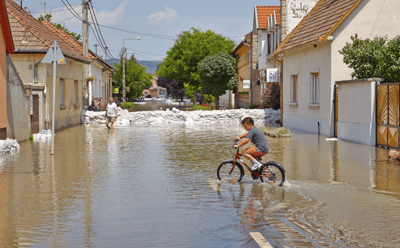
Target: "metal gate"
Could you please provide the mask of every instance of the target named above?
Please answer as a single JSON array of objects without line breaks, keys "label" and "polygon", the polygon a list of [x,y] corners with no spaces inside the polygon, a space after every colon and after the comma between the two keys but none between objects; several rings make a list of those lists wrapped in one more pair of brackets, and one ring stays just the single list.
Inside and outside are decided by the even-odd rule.
[{"label": "metal gate", "polygon": [[377,100],[376,101],[377,106],[376,111],[376,121],[377,125],[376,136],[376,141],[377,145],[387,147],[395,148],[399,148],[399,134],[400,123],[399,119],[400,115],[400,83],[392,83],[388,84],[378,84],[376,87]]},{"label": "metal gate", "polygon": [[39,133],[39,96],[37,95],[33,95],[33,113],[31,116],[31,130],[33,134]]}]

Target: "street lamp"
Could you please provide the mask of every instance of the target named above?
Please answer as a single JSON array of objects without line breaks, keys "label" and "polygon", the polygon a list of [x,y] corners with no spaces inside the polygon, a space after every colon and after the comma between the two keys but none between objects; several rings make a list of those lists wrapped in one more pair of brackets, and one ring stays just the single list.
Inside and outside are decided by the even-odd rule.
[{"label": "street lamp", "polygon": [[123,97],[122,101],[125,102],[126,102],[126,97],[125,80],[125,51],[126,53],[125,44],[125,40],[140,40],[140,37],[136,37],[136,38],[123,39],[123,52],[122,50],[123,54]]}]

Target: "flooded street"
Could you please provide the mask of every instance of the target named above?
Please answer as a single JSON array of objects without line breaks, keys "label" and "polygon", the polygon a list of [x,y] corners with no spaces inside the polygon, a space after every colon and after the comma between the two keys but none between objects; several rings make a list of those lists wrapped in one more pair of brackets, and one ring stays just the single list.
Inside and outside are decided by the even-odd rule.
[{"label": "flooded street", "polygon": [[193,125],[172,125],[119,127],[112,133],[103,126],[97,127],[78,126],[57,133],[56,138],[55,156],[50,156],[50,143],[21,143],[21,150],[14,154],[0,157],[0,247],[228,247],[259,247],[248,233],[259,232],[275,247],[396,247],[400,242],[398,231],[400,227],[400,168],[398,162],[387,161],[387,150],[343,141],[326,141],[325,137],[293,131],[291,138],[268,138],[271,152],[263,159],[277,161],[285,167],[288,183],[282,188],[252,180],[247,170],[242,183],[223,182],[217,181],[216,170],[218,165],[231,157],[229,150],[234,138],[246,131],[238,125],[227,124]]}]

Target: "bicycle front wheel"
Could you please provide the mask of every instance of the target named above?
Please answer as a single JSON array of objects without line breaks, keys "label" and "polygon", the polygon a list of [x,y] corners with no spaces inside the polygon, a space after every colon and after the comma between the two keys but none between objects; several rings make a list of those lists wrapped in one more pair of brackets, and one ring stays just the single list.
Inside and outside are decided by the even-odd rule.
[{"label": "bicycle front wheel", "polygon": [[235,165],[233,161],[227,161],[220,164],[217,170],[217,176],[219,180],[221,180],[233,182],[239,182],[242,180],[244,173],[243,167],[240,164],[236,163]]},{"label": "bicycle front wheel", "polygon": [[274,185],[281,186],[282,186],[285,180],[285,174],[282,168],[274,163],[275,162],[267,162],[262,165],[262,170],[261,174],[260,179],[262,182],[266,182]]}]

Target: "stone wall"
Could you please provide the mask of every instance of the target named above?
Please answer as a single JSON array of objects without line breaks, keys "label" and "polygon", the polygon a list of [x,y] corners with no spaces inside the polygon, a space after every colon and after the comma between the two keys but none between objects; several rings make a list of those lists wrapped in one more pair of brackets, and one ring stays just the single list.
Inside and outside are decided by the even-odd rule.
[{"label": "stone wall", "polygon": [[[214,111],[180,111],[174,107],[171,112],[168,108],[166,111],[154,111],[128,112],[127,110],[119,110],[116,126],[127,126],[137,124],[157,124],[180,123],[190,124],[207,123],[235,123],[239,124],[244,117],[252,117],[257,125],[261,125],[268,123],[276,123],[277,120],[280,120],[280,110],[267,109],[263,110],[257,109],[216,110]],[[82,112],[82,123],[89,125],[94,125],[105,124],[105,112],[103,111],[96,112],[84,110]]]}]

